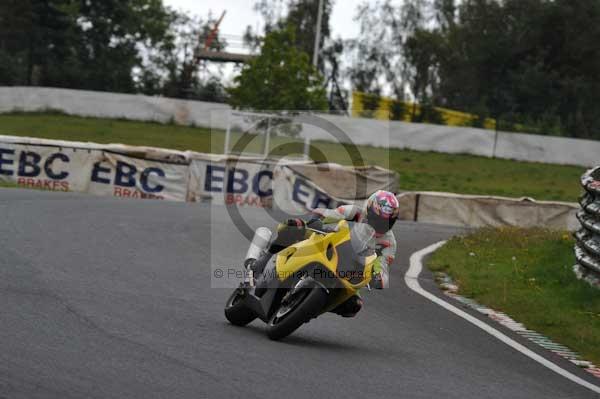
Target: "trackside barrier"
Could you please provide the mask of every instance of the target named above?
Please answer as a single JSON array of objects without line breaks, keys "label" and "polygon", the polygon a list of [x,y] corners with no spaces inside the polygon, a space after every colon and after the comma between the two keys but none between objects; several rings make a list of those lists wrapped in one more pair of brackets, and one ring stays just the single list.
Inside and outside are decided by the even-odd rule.
[{"label": "trackside barrier", "polygon": [[144,199],[198,202],[210,202],[215,204],[269,208],[275,206],[288,212],[305,213],[307,209],[322,207],[332,208],[341,204],[364,198],[378,189],[396,191],[398,178],[397,173],[375,166],[356,168],[334,164],[316,164],[306,161],[221,155],[114,144],[102,144],[40,139],[26,137],[0,136],[0,181],[11,182],[23,187],[60,191],[83,192],[97,195]]},{"label": "trackside barrier", "polygon": [[587,171],[581,178],[581,184],[585,190],[583,195],[580,198],[580,204],[581,208],[577,214],[577,218],[580,223],[580,228],[574,235],[576,239],[575,252],[577,263],[575,266],[575,271],[578,276],[585,279],[594,285],[600,287],[600,166]]},{"label": "trackside barrier", "polygon": [[576,214],[579,206],[575,203],[542,201],[537,201],[530,198],[511,198],[494,196],[461,195],[452,193],[430,192],[411,192],[398,195],[400,206],[400,218],[404,220],[469,227],[498,227],[503,226],[532,227],[539,226],[556,229],[565,229],[573,231],[578,228]]},{"label": "trackside barrier", "polygon": [[[316,164],[306,161],[211,154],[147,147],[62,141],[0,135],[0,181],[12,182],[22,187],[61,191],[70,191],[127,198],[197,202],[246,207],[277,208],[292,214],[303,214],[314,207],[334,208],[341,204],[360,202],[373,192],[380,189],[397,191],[398,176],[395,172],[375,166],[355,168],[331,164]],[[574,230],[579,227],[575,215],[578,209],[577,204],[554,202],[539,202],[528,198],[516,199],[499,197],[459,195],[450,193],[426,192],[406,192],[398,195],[401,208],[400,216],[403,220],[472,227],[513,225],[525,227],[536,226]]]}]

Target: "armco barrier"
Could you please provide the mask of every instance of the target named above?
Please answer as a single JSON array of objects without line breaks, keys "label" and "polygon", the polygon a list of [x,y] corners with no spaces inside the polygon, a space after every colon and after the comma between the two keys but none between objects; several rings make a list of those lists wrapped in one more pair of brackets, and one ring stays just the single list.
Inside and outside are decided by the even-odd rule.
[{"label": "armco barrier", "polygon": [[575,254],[577,262],[575,269],[577,274],[594,284],[600,286],[600,166],[589,170],[582,176],[581,183],[585,191],[580,200],[581,210],[576,214],[581,226],[580,230],[575,233],[576,242],[575,249]]},{"label": "armco barrier", "polygon": [[[447,153],[464,153],[482,156],[545,163],[575,165],[589,167],[596,164],[600,150],[600,141],[587,140],[505,132],[497,132],[476,128],[435,125],[345,117],[334,115],[318,115],[341,129],[354,144],[381,146]],[[136,120],[164,122],[173,121],[179,124],[191,124],[219,129],[227,129],[231,108],[224,104],[182,100],[160,97],[40,87],[0,87],[0,113],[15,111],[31,112],[52,109],[74,115],[109,118],[123,118]],[[331,136],[318,129],[307,126],[303,134],[312,139],[338,141]]]}]

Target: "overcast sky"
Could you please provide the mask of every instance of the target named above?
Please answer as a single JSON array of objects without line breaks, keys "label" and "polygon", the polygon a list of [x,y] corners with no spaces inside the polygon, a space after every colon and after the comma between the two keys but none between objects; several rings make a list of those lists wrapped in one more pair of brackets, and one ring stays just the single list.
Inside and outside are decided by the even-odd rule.
[{"label": "overcast sky", "polygon": [[[220,16],[223,10],[228,11],[221,25],[220,30],[221,34],[236,35],[242,36],[248,24],[254,28],[260,27],[262,22],[260,16],[252,10],[256,0],[163,0],[165,4],[176,9],[188,11],[202,17],[206,17],[211,9],[214,16]],[[334,6],[330,24],[334,38],[339,36],[345,39],[354,38],[358,36],[359,32],[359,24],[353,21],[357,5],[361,4],[365,0],[336,0]]]}]

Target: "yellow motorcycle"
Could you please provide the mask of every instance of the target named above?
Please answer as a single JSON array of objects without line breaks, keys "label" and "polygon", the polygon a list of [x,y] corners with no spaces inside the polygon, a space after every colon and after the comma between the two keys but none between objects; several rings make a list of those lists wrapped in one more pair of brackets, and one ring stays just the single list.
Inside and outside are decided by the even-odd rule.
[{"label": "yellow motorcycle", "polygon": [[335,230],[330,232],[306,227],[310,234],[307,239],[293,244],[282,250],[272,259],[255,283],[252,278],[240,284],[227,301],[225,308],[225,315],[228,321],[237,326],[243,326],[258,318],[267,323],[267,336],[275,341],[286,337],[308,321],[334,309],[369,284],[377,255],[367,253],[361,249],[362,243],[355,237],[347,222],[342,219]]}]

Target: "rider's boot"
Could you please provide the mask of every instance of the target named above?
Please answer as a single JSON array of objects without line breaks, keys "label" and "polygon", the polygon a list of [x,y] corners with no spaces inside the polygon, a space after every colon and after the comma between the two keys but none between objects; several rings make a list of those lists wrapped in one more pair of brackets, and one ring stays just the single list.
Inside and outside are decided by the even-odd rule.
[{"label": "rider's boot", "polygon": [[354,317],[361,309],[363,305],[363,301],[358,295],[354,295],[344,302],[332,310],[330,312],[335,313],[343,317]]}]

